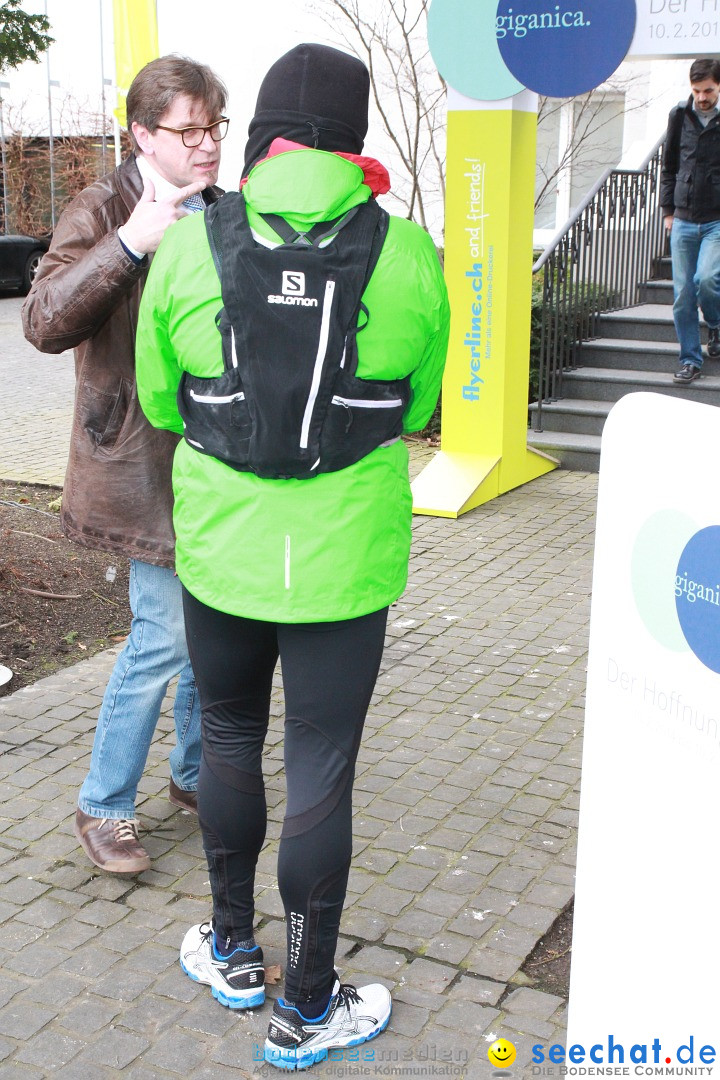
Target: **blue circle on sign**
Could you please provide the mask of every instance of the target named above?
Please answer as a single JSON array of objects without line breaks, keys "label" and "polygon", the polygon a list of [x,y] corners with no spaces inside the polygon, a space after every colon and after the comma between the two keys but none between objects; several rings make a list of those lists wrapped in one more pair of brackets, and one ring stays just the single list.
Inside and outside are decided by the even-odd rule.
[{"label": "blue circle on sign", "polygon": [[496,34],[500,52],[508,68],[519,81],[535,92],[552,97],[570,97],[590,91],[606,80],[617,68],[627,54],[634,34],[636,15],[636,0],[561,0],[557,4],[551,0],[499,0],[496,19]]},{"label": "blue circle on sign", "polygon": [[699,531],[688,541],[679,560],[675,581],[676,610],[683,634],[690,648],[698,659],[713,672],[720,673],[720,526],[710,526]]}]

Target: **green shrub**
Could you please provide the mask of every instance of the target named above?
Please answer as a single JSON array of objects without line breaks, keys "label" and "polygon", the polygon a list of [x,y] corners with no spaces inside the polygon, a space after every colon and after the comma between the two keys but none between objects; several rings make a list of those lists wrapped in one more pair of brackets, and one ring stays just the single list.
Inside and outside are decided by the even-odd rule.
[{"label": "green shrub", "polygon": [[[603,286],[590,283],[580,285],[576,292],[573,288],[573,298],[569,312],[561,310],[551,300],[545,333],[553,335],[559,317],[564,319],[559,351],[561,363],[564,368],[570,365],[574,346],[581,335],[586,333],[592,313],[611,310],[618,307],[618,297],[613,291]],[[528,401],[536,401],[539,394],[539,373],[542,337],[543,318],[546,312],[546,306],[543,299],[544,269],[533,276],[531,308],[530,353]]]}]

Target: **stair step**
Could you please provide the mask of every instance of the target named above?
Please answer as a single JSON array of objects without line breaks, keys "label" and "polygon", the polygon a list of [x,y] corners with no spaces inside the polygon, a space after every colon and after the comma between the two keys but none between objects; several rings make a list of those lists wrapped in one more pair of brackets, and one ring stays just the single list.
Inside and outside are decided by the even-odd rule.
[{"label": "stair step", "polygon": [[578,351],[578,366],[614,369],[634,369],[641,371],[672,374],[677,368],[679,361],[679,348],[676,341],[651,341],[629,338],[618,338],[602,337],[583,342]]},{"label": "stair step", "polygon": [[657,371],[609,368],[582,367],[563,375],[563,390],[566,395],[587,400],[617,401],[627,393],[645,391],[683,397],[713,405],[720,406],[720,376],[704,374],[690,385],[674,384],[671,375]]},{"label": "stair step", "polygon": [[639,304],[608,313],[603,317],[620,319],[624,321],[647,321],[666,320],[668,314],[666,305],[648,302]]},{"label": "stair step", "polygon": [[564,468],[585,472],[595,473],[599,470],[600,447],[600,435],[585,435],[550,431],[536,432],[529,430],[527,436],[527,444],[558,459]]},{"label": "stair step", "polygon": [[[541,421],[544,432],[558,432],[597,436],[601,435],[609,411],[613,404],[610,400],[571,398],[566,397],[554,402],[543,402],[541,410]],[[530,409],[531,414],[537,414],[538,409],[537,404],[531,404]]]},{"label": "stair step", "polygon": [[671,306],[655,303],[646,303],[604,314],[599,318],[598,327],[603,337],[608,338],[628,340],[639,340],[647,342],[669,342],[676,343],[676,339]]},{"label": "stair step", "polygon": [[658,265],[658,279],[663,280],[672,280],[672,263],[671,256],[668,255],[661,258]]},{"label": "stair step", "polygon": [[[583,367],[632,368],[645,372],[674,373],[678,366],[680,355],[680,351],[677,341],[644,341],[639,338],[593,338],[583,342],[578,351],[578,364]],[[720,356],[705,356],[704,370],[706,375],[720,374]]]},{"label": "stair step", "polygon": [[643,302],[654,304],[664,304],[672,306],[674,298],[672,280],[653,280],[642,283],[639,288],[640,297]]}]

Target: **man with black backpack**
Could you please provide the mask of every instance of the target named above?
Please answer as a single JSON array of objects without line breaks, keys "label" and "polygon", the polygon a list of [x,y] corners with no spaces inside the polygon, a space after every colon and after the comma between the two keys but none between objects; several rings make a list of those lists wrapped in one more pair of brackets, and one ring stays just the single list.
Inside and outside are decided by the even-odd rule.
[{"label": "man with black backpack", "polygon": [[266,1061],[286,1069],[306,1068],[335,1048],[354,1046],[382,1032],[391,1014],[390,994],[380,983],[356,988],[339,981],[334,960],[352,853],[352,792],[356,758],[381,659],[389,605],[403,592],[407,576],[411,515],[407,451],[400,434],[424,427],[437,401],[447,345],[449,314],[441,267],[431,237],[412,221],[389,216],[374,200],[390,186],[384,166],[361,153],[368,120],[369,75],[360,60],[322,45],[301,45],[276,62],[263,81],[249,134],[242,192],[224,196],[213,212],[180,223],[161,245],[148,278],[138,329],[137,365],[139,398],[151,424],[184,434],[173,467],[178,574],[183,585],[188,643],[202,701],[203,745],[198,804],[213,898],[213,920],[188,929],[179,952],[182,969],[231,1009],[254,1009],[264,1002],[263,953],[254,938],[254,877],[268,822],[261,759],[268,723],[273,672],[280,657],[285,695],[285,767],[287,802],[278,855],[278,886],[286,914],[287,952],[284,995],[274,1005],[264,1052]]},{"label": "man with black backpack", "polygon": [[680,366],[674,377],[675,384],[687,385],[699,378],[703,363],[698,312],[700,306],[708,329],[707,355],[711,358],[720,357],[720,118],[718,104],[720,92],[720,60],[707,58],[695,60],[690,69],[691,95],[686,103],[681,103],[670,112],[663,158],[660,198],[666,230],[670,231],[674,294],[673,316],[680,347]]}]

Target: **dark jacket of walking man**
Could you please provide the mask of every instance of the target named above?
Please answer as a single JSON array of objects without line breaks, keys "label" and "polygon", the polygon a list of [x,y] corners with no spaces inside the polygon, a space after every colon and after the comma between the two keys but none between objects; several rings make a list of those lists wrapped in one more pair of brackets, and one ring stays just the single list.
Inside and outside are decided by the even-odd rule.
[{"label": "dark jacket of walking man", "polygon": [[720,357],[720,118],[718,104],[720,92],[720,60],[697,59],[690,68],[691,95],[686,103],[681,103],[670,112],[663,158],[660,198],[666,229],[670,232],[674,295],[673,315],[680,348],[679,368],[674,377],[675,384],[687,385],[699,378],[703,363],[698,312],[699,306],[708,328],[707,357]]},{"label": "dark jacket of walking man", "polygon": [[137,402],[134,352],[138,310],[150,259],[170,225],[216,199],[221,140],[227,131],[225,86],[208,67],[174,55],[153,60],[137,74],[127,95],[127,117],[135,151],[118,168],[84,190],[63,213],[23,310],[24,336],[41,351],[55,354],[74,347],[77,385],[69,461],[63,493],[62,522],[67,537],[81,544],[131,558],[130,597],[133,618],[130,636],[111,674],[99,715],[89,772],[79,793],[74,832],[92,863],[109,872],[134,873],[147,869],[151,861],[138,839],[135,809],[137,791],[169,680],[180,675],[174,705],[176,744],[170,754],[170,801],[195,813],[200,749],[199,703],[185,640],[180,585],[174,571],[171,470],[177,435],[150,427]]}]

